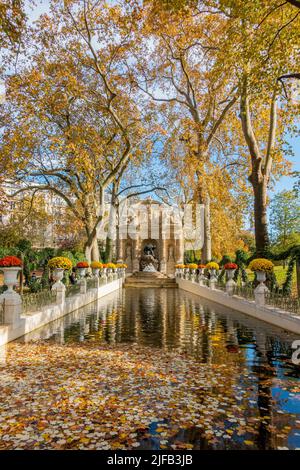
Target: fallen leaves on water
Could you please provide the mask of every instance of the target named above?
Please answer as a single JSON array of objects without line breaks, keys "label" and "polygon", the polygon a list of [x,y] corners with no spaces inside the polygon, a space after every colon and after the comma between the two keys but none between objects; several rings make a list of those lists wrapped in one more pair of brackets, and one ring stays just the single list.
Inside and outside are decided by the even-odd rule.
[{"label": "fallen leaves on water", "polygon": [[[273,419],[271,424],[266,414],[260,415],[257,410],[253,382],[249,372],[240,365],[229,367],[225,364],[200,364],[195,359],[173,352],[133,345],[101,346],[92,343],[60,345],[49,342],[26,343],[12,343],[8,349],[7,363],[0,366],[1,381],[0,388],[1,409],[0,414],[0,449],[138,449],[144,440],[155,439],[159,449],[192,449],[203,438],[209,447],[221,442],[223,446],[237,436],[239,447],[255,448],[259,426],[272,427],[278,431]],[[287,420],[280,428],[282,446],[286,445],[286,437],[291,429]],[[244,384],[239,384],[242,375]]]}]

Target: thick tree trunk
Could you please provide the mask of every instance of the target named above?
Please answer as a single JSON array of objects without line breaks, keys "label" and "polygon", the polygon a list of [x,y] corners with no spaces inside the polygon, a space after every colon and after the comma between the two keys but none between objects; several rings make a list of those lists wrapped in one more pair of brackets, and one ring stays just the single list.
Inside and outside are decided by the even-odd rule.
[{"label": "thick tree trunk", "polygon": [[95,235],[92,239],[90,243],[86,242],[85,247],[85,255],[86,259],[89,263],[92,261],[99,261],[100,257],[98,244],[97,235]]},{"label": "thick tree trunk", "polygon": [[201,262],[205,264],[206,263],[211,260],[212,255],[211,250],[211,228],[210,207],[210,199],[208,195],[205,197],[204,208],[204,240],[202,252],[201,257]]},{"label": "thick tree trunk", "polygon": [[262,178],[262,180],[252,183],[254,195],[254,213],[255,231],[256,251],[256,255],[261,256],[266,256],[269,246],[268,224],[267,219],[267,185],[266,178]]},{"label": "thick tree trunk", "polygon": [[113,240],[108,235],[106,238],[106,245],[105,252],[106,262],[110,262],[112,261],[113,249]]}]

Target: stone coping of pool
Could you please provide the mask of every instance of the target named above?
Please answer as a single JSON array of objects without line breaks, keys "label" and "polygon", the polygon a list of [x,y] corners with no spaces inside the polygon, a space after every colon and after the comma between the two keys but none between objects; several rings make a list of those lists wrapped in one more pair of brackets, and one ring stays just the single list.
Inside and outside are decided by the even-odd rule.
[{"label": "stone coping of pool", "polygon": [[233,309],[233,310],[238,311],[294,333],[300,334],[300,317],[289,312],[270,306],[266,306],[260,307],[256,305],[254,301],[248,300],[238,296],[230,296],[226,293],[220,290],[214,289],[204,286],[202,286],[192,281],[179,278],[175,278],[178,284],[178,287],[186,291],[200,296],[204,298]]},{"label": "stone coping of pool", "polygon": [[53,304],[44,307],[39,311],[29,314],[20,316],[20,320],[16,324],[0,325],[0,346],[14,340],[59,318],[83,307],[112,292],[121,288],[123,283],[123,279],[117,279],[99,287],[88,291],[84,294],[77,294],[71,297],[65,299],[64,303],[58,304]]}]

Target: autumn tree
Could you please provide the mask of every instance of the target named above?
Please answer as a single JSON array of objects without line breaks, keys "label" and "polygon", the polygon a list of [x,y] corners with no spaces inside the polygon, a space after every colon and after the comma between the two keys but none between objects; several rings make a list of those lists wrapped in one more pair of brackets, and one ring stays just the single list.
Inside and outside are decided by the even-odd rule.
[{"label": "autumn tree", "polygon": [[194,200],[205,206],[205,234],[202,254],[203,262],[211,258],[211,229],[210,212],[211,186],[207,182],[207,175],[214,159],[215,149],[223,145],[219,137],[220,128],[228,117],[238,99],[238,83],[235,76],[230,73],[230,67],[220,60],[225,55],[221,38],[227,20],[219,16],[187,9],[184,14],[173,12],[170,20],[170,11],[150,10],[144,29],[146,40],[144,47],[146,51],[138,59],[137,69],[139,74],[138,87],[154,101],[160,104],[160,109],[167,134],[164,144],[169,146],[169,153],[174,162],[179,158],[183,159],[185,167],[190,175],[190,185],[194,185]]},{"label": "autumn tree", "polygon": [[[216,63],[222,64],[228,83],[233,80],[238,86],[237,94],[240,108],[240,117],[245,145],[249,153],[250,174],[249,179],[252,186],[254,198],[254,212],[257,253],[262,255],[267,252],[269,242],[266,211],[267,207],[267,191],[272,181],[272,175],[277,176],[283,172],[284,160],[284,134],[287,129],[292,130],[293,119],[297,110],[280,97],[281,90],[277,80],[286,72],[292,72],[286,76],[292,76],[298,65],[297,49],[300,12],[296,8],[297,2],[276,2],[267,3],[248,1],[234,2],[225,0],[215,1],[211,0],[194,2],[189,0],[182,2],[158,0],[152,3],[156,15],[160,7],[168,9],[168,15],[179,10],[182,17],[187,19],[190,9],[193,13],[189,33],[193,30],[193,18],[202,18],[203,24],[213,14],[213,25],[222,24],[222,28],[219,32],[219,42],[213,34],[206,34],[205,39],[201,41],[201,28],[197,28],[194,32],[202,47],[207,47],[206,56],[212,55],[215,62],[208,67],[209,73],[219,70],[215,67]],[[232,125],[228,130],[234,147],[234,140],[239,141],[239,130]],[[235,145],[245,159],[243,146],[239,142]],[[179,24],[185,41],[188,36],[183,29],[184,19]],[[207,70],[202,66],[200,74],[206,76]],[[215,48],[209,49],[208,39],[213,42]],[[164,24],[163,29],[168,35],[168,30]],[[172,20],[170,28],[175,28]],[[190,51],[188,39],[186,46]]]},{"label": "autumn tree", "polygon": [[298,60],[295,46],[300,17],[288,6],[283,10],[281,9],[266,18],[266,12],[263,6],[249,2],[243,2],[235,7],[240,10],[233,10],[236,16],[232,22],[232,31],[236,28],[232,50],[239,59],[240,63],[239,75],[240,79],[240,116],[243,132],[250,156],[250,174],[249,179],[253,188],[256,247],[257,254],[262,255],[267,254],[269,242],[267,215],[267,192],[272,180],[272,173],[276,174],[283,161],[285,148],[284,135],[287,129],[291,130],[297,107],[281,99],[278,78],[284,70],[288,69]]},{"label": "autumn tree", "polygon": [[0,6],[0,45],[1,49],[6,48],[16,48],[21,39],[22,31],[25,25],[26,16],[24,12],[24,4],[23,0],[2,0]]},{"label": "autumn tree", "polygon": [[7,85],[9,101],[6,114],[15,117],[7,120],[2,147],[2,152],[24,162],[21,169],[17,170],[15,181],[19,186],[15,194],[26,191],[51,191],[62,198],[85,228],[86,234],[85,248],[88,259],[98,259],[97,230],[104,216],[104,191],[111,184],[132,158],[139,158],[151,145],[142,123],[143,114],[138,107],[121,63],[130,52],[131,38],[131,24],[126,13],[117,7],[100,2],[87,1],[52,2],[50,15],[44,15],[38,22],[28,40],[32,50],[29,67],[25,65],[20,73],[8,78]]}]

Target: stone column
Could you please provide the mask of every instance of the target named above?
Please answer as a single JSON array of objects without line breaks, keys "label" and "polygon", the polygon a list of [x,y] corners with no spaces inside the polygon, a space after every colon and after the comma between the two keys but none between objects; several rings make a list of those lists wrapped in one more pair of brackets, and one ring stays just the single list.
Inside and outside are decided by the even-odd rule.
[{"label": "stone column", "polygon": [[139,271],[139,258],[140,244],[140,240],[133,240],[133,253],[132,260],[133,272],[138,271]]},{"label": "stone column", "polygon": [[176,242],[176,264],[183,264],[184,258],[184,243],[183,236],[181,233],[182,237],[177,239]]},{"label": "stone column", "polygon": [[167,239],[166,241],[163,237],[161,240],[161,248],[160,253],[161,251],[160,271],[161,273],[166,274],[167,267],[166,263],[166,259],[167,253],[166,254],[167,243]]},{"label": "stone column", "polygon": [[87,290],[86,280],[87,279],[83,278],[82,279],[81,278],[79,282],[80,284],[80,294],[86,294]]},{"label": "stone column", "polygon": [[56,301],[59,305],[60,304],[64,303],[65,299],[65,292],[66,288],[64,284],[59,280],[53,285],[51,290],[55,292],[56,292]]},{"label": "stone column", "polygon": [[123,263],[124,257],[124,240],[122,239],[118,239],[117,244],[118,242],[117,247],[118,251],[117,254],[117,263]]}]

